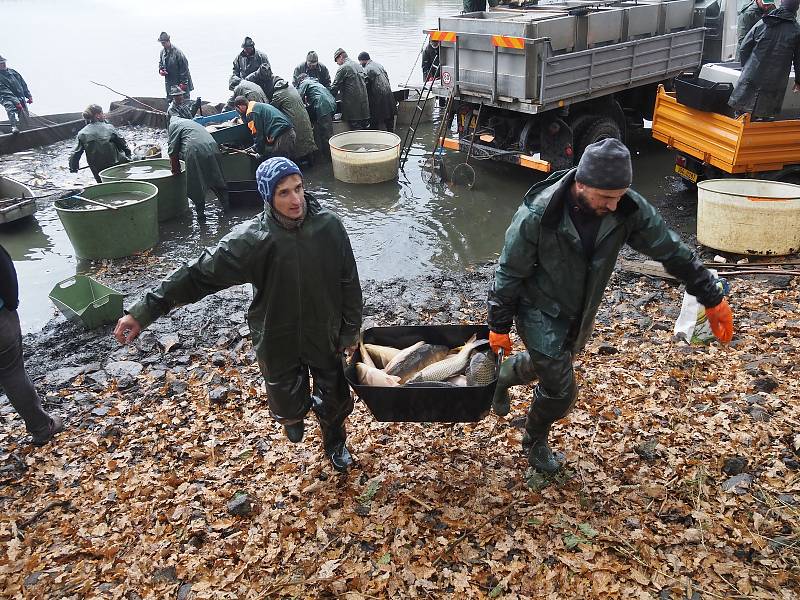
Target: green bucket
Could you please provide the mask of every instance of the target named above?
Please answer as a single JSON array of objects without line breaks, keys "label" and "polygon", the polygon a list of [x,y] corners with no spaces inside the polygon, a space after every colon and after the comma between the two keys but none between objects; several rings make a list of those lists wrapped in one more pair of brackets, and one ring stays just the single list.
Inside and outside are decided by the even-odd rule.
[{"label": "green bucket", "polygon": [[158,189],[158,222],[164,221],[181,215],[187,211],[188,207],[187,184],[185,163],[181,161],[181,175],[172,175],[170,159],[149,159],[120,164],[100,171],[100,176],[103,182],[120,181],[144,181],[154,184]]},{"label": "green bucket", "polygon": [[123,295],[115,290],[104,285],[87,276],[77,275],[55,285],[49,295],[50,299],[63,314],[69,320],[83,323],[89,329],[96,328],[108,323],[116,322],[123,314]]},{"label": "green bucket", "polygon": [[[137,181],[118,181],[89,186],[78,196],[59,199],[53,204],[72,244],[77,258],[85,259],[116,258],[127,256],[153,247],[158,241],[158,222],[157,218],[158,188],[153,184]],[[117,208],[105,208],[85,202],[81,197],[97,201]]]}]

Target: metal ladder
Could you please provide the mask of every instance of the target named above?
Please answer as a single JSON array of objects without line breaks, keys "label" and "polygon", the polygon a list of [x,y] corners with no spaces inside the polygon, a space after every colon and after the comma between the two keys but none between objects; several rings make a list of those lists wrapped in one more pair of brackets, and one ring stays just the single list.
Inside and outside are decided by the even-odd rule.
[{"label": "metal ladder", "polygon": [[400,168],[403,170],[413,144],[416,131],[423,118],[425,105],[431,97],[432,90],[436,80],[440,65],[432,66],[427,75],[422,87],[403,142],[400,155]]}]

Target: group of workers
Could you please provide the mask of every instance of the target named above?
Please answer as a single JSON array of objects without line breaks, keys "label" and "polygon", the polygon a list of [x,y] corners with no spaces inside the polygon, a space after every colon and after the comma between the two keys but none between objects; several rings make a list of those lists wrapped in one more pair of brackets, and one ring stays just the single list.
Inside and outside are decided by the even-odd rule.
[{"label": "group of workers", "polygon": [[[338,67],[333,79],[315,51],[308,52],[305,60],[294,69],[291,83],[273,73],[267,55],[256,48],[253,39],[247,36],[234,60],[228,86],[232,94],[226,109],[236,109],[252,134],[253,144],[248,150],[255,154],[258,160],[279,156],[310,165],[317,154],[330,157],[329,140],[333,133],[333,119],[339,99],[342,118],[353,129],[379,129],[393,131],[397,105],[385,67],[372,60],[368,52],[360,52],[357,63],[340,47],[332,55]],[[223,207],[228,206],[228,192],[222,172],[220,148],[203,126],[193,121],[201,105],[200,97],[190,102],[194,88],[188,61],[184,53],[172,43],[168,33],[162,31],[157,40],[162,44],[157,71],[163,77],[167,99],[169,152],[173,173],[181,173],[181,160],[185,163],[189,197],[193,201],[198,217],[203,219],[205,198],[209,189],[214,192]],[[112,125],[105,122],[102,108],[91,104],[83,113],[87,124],[78,134],[76,146],[69,158],[70,171],[76,172],[83,152],[95,178],[100,182],[99,171],[130,159],[130,149]]]}]

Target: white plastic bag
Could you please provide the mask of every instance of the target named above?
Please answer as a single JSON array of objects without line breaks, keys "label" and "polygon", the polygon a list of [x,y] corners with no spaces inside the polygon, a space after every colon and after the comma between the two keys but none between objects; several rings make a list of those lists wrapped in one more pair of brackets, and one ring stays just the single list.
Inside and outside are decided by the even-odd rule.
[{"label": "white plastic bag", "polygon": [[679,337],[692,344],[708,344],[715,338],[705,314],[705,307],[697,301],[696,297],[684,291],[681,310],[674,327],[674,334]]},{"label": "white plastic bag", "polygon": [[[681,310],[674,327],[674,335],[692,344],[708,344],[715,339],[706,315],[704,306],[692,295],[684,291]],[[716,284],[725,295],[729,294],[730,288],[726,279],[717,279]],[[718,271],[709,269],[716,279]]]}]

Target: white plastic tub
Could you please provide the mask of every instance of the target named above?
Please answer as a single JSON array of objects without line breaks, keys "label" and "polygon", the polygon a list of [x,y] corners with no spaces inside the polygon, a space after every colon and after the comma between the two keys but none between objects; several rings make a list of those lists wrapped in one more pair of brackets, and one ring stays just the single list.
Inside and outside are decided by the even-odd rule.
[{"label": "white plastic tub", "polygon": [[348,183],[377,183],[395,179],[398,173],[401,139],[396,135],[385,131],[355,130],[333,135],[329,140],[334,175],[336,179]]},{"label": "white plastic tub", "polygon": [[715,249],[740,254],[756,254],[785,255],[800,252],[800,185],[756,179],[714,179],[698,182],[698,207],[697,234],[698,242]]}]

